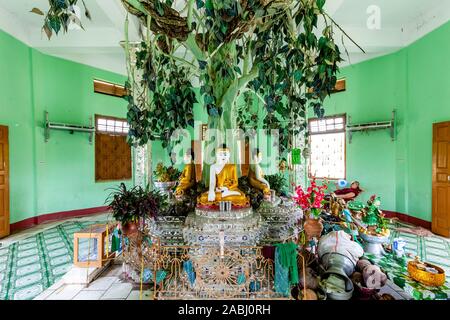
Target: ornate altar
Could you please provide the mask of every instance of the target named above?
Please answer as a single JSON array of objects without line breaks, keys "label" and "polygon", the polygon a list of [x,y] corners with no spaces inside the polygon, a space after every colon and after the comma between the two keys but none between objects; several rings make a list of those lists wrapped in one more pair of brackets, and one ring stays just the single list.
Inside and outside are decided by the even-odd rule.
[{"label": "ornate altar", "polygon": [[282,299],[283,295],[274,291],[274,262],[262,254],[262,247],[252,246],[228,246],[224,248],[209,246],[163,246],[158,242],[143,238],[144,239],[129,239],[124,254],[124,268],[130,278],[136,282],[151,283],[155,299]]},{"label": "ornate altar", "polygon": [[260,215],[252,210],[252,207],[229,211],[220,211],[214,210],[196,209],[195,213],[191,214],[187,217],[183,231],[184,239],[188,245],[217,246],[220,242],[222,236],[222,241],[227,245],[256,245],[260,240],[264,233],[262,222]]},{"label": "ornate altar", "polygon": [[[282,242],[291,237],[302,214],[295,204],[286,198],[266,197],[258,209],[254,210],[250,204],[249,192],[245,193],[240,190],[235,164],[229,163],[230,151],[225,145],[217,150],[217,161],[210,169],[209,185],[207,190],[202,190],[196,198],[197,204],[187,216],[157,216],[147,221],[145,231],[140,235],[140,239],[126,239],[127,243],[123,252],[126,271],[134,281],[154,284],[155,299],[264,299],[284,298],[285,293],[276,293],[273,257],[264,256],[262,246]],[[176,192],[181,196],[194,193],[189,193],[195,184],[189,182],[192,175],[186,170],[192,166],[192,154],[190,156]],[[270,189],[260,172],[254,176],[263,184],[264,189]],[[178,198],[172,201],[180,201],[181,197]]]},{"label": "ornate altar", "polygon": [[186,217],[182,216],[160,216],[155,218],[154,222],[151,226],[151,230],[152,234],[159,238],[162,245],[184,245],[185,243],[183,232],[183,228],[185,223]]},{"label": "ornate altar", "polygon": [[303,215],[302,211],[289,199],[285,198],[276,198],[275,202],[263,202],[259,209],[257,211],[261,216],[266,233],[264,238],[261,241],[262,244],[269,244],[283,241],[291,236],[299,220],[302,219]]}]

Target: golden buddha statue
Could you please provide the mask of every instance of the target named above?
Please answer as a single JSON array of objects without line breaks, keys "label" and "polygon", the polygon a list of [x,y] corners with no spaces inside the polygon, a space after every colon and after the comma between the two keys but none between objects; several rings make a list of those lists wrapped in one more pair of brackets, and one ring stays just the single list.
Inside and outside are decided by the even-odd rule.
[{"label": "golden buddha statue", "polygon": [[210,168],[210,173],[209,190],[198,197],[197,202],[198,206],[211,207],[218,206],[220,201],[230,201],[234,207],[249,207],[250,202],[246,195],[238,188],[238,179],[236,167],[235,165],[229,163],[230,157],[230,151],[224,144],[221,148],[217,149],[216,156],[216,162]]},{"label": "golden buddha statue", "polygon": [[253,149],[253,162],[250,166],[248,177],[250,185],[259,190],[263,192],[265,198],[267,199],[271,197],[270,185],[268,181],[264,178],[264,174],[260,164],[262,160],[262,154],[258,148]]},{"label": "golden buddha statue", "polygon": [[179,179],[178,185],[175,191],[175,196],[180,197],[184,196],[188,190],[195,186],[196,182],[196,177],[194,160],[194,153],[192,149],[188,149],[184,157],[185,166]]}]

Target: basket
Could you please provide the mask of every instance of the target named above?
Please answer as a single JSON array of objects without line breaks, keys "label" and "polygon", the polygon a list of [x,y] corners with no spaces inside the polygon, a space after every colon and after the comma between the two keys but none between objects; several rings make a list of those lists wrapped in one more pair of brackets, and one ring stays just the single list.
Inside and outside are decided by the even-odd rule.
[{"label": "basket", "polygon": [[427,267],[431,267],[437,270],[439,273],[436,274],[428,272],[429,271],[419,269],[417,266],[417,261],[410,261],[407,268],[410,276],[415,280],[425,285],[429,286],[438,287],[444,285],[446,280],[445,271],[441,268],[437,266],[428,263],[424,263]]}]

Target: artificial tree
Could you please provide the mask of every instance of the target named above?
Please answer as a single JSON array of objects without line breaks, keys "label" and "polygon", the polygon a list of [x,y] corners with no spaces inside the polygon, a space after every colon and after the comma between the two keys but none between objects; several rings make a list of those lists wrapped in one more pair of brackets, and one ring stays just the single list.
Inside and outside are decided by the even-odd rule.
[{"label": "artificial tree", "polygon": [[[339,49],[333,39],[333,23],[324,10],[325,0],[216,0],[188,0],[183,7],[177,1],[145,0],[121,0],[130,13],[138,17],[150,31],[147,43],[151,44],[151,54],[144,54],[154,69],[163,68],[166,73],[181,68],[187,71],[177,73],[186,93],[192,87],[191,76],[198,77],[203,103],[208,114],[208,128],[225,130],[248,126],[259,119],[243,119],[255,105],[254,100],[259,100],[258,106],[264,110],[263,128],[276,129],[280,132],[280,147],[282,152],[291,148],[293,137],[307,131],[307,106],[313,107],[316,116],[324,116],[323,101],[333,88],[336,82],[337,65],[341,60]],[[131,108],[131,118],[143,119],[130,123],[133,140],[146,142],[148,136],[157,131],[158,117],[150,110],[159,105],[157,72],[153,72],[154,79],[149,79],[147,84],[151,91],[147,108]],[[184,128],[192,123],[186,122],[182,117],[171,122],[171,129]],[[240,94],[246,94],[244,106],[237,110],[236,101]],[[196,102],[191,98],[187,104],[188,110]],[[319,30],[319,19],[325,23],[323,29]],[[151,111],[142,118],[141,113]],[[162,62],[157,61],[162,56]]]},{"label": "artificial tree", "polygon": [[[200,100],[208,114],[208,129],[229,129],[254,127],[262,123],[263,129],[279,129],[280,147],[282,154],[295,145],[295,137],[307,137],[307,107],[313,108],[316,115],[320,117],[324,115],[323,102],[335,86],[338,64],[341,60],[340,51],[333,38],[333,30],[336,25],[324,10],[325,0],[121,0],[127,11],[140,19],[146,30],[143,34],[143,40],[136,51],[135,65],[139,76],[130,69],[127,85],[129,92],[128,120],[130,124],[129,141],[136,146],[145,145],[152,140],[161,139],[164,147],[170,148],[171,137],[176,130],[193,126],[193,107],[197,100],[192,79],[197,78],[200,89]],[[65,1],[75,5],[77,0],[50,1],[51,6]],[[244,104],[236,105],[240,95],[245,95]],[[130,53],[130,44],[126,40],[125,50]]]}]

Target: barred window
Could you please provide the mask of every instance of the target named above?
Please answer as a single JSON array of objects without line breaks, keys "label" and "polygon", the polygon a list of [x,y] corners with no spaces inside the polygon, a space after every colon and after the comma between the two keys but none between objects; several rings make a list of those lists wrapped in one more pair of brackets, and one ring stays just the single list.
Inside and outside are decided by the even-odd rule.
[{"label": "barred window", "polygon": [[121,135],[127,135],[129,130],[129,125],[124,119],[120,119],[109,117],[97,116],[96,119],[96,131],[98,132],[109,133],[113,133]]},{"label": "barred window", "polygon": [[309,119],[310,142],[311,150],[310,157],[309,176],[311,177],[334,180],[346,178],[346,152],[345,115],[326,117],[322,119]]}]

